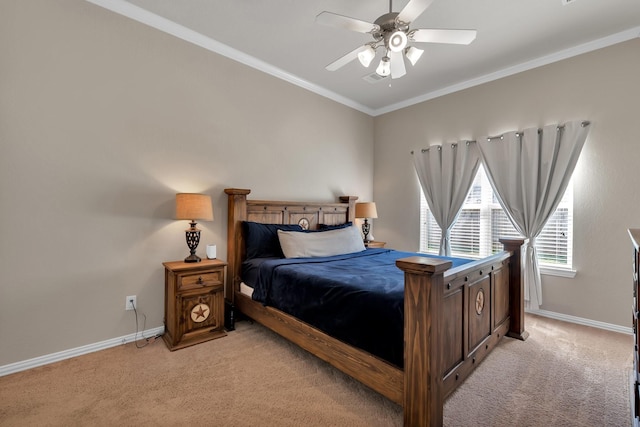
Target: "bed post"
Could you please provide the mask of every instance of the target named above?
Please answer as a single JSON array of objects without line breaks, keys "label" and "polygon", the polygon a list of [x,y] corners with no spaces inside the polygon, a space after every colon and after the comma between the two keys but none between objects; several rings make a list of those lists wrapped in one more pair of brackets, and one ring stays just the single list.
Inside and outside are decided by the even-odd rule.
[{"label": "bed post", "polygon": [[240,280],[241,258],[243,254],[241,226],[243,220],[247,219],[247,196],[251,190],[247,189],[241,189],[229,188],[224,190],[228,197],[227,243],[227,260],[228,268],[227,277],[225,285],[225,297],[227,301],[233,305],[234,301],[235,291],[239,289]]},{"label": "bed post", "polygon": [[404,426],[441,426],[443,422],[444,388],[441,369],[442,363],[442,328],[441,324],[443,301],[444,272],[453,265],[450,261],[420,257],[412,257],[397,260],[396,264],[405,274],[404,323],[404,344],[405,348],[404,367]]},{"label": "bed post", "polygon": [[522,279],[522,262],[521,258],[522,254],[521,250],[525,240],[521,238],[503,238],[499,240],[503,245],[505,251],[509,251],[512,253],[510,261],[509,276],[509,293],[510,297],[509,306],[510,324],[507,336],[524,341],[528,338],[529,334],[524,327],[524,283]]},{"label": "bed post", "polygon": [[348,205],[348,216],[347,221],[353,223],[355,220],[355,206],[357,199],[358,201],[358,196],[340,196],[339,199],[341,203],[347,203]]}]

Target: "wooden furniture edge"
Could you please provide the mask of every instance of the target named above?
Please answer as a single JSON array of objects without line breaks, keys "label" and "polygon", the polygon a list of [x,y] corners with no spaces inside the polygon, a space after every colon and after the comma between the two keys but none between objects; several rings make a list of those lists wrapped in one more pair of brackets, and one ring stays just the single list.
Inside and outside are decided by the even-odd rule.
[{"label": "wooden furniture edge", "polygon": [[247,196],[251,190],[245,189],[228,188],[224,190],[228,196],[227,241],[227,275],[225,287],[225,299],[233,306],[234,304],[235,290],[239,291],[241,262],[243,254],[240,250],[243,248],[242,241],[242,232],[241,227],[242,221],[246,220],[246,204]]},{"label": "wooden furniture edge", "polygon": [[526,240],[522,238],[503,238],[499,240],[503,244],[504,250],[512,253],[509,282],[510,286],[510,300],[509,304],[510,310],[510,324],[508,336],[514,338],[524,341],[528,338],[529,334],[525,329],[524,322],[525,309],[524,306],[524,283],[522,271],[522,246]]},{"label": "wooden furniture edge", "polygon": [[640,355],[639,351],[640,347],[640,332],[639,328],[640,320],[640,290],[639,286],[640,274],[640,229],[629,228],[628,232],[632,245],[632,287],[633,291],[632,314],[632,325],[634,345],[633,356],[633,368],[629,374],[630,402],[632,425],[636,427],[640,426]]},{"label": "wooden furniture edge", "polygon": [[[443,419],[444,400],[453,389],[464,380],[497,344],[501,336],[508,330],[508,335],[524,340],[528,335],[524,329],[524,304],[522,298],[521,266],[520,262],[523,239],[503,239],[504,252],[482,260],[463,265],[458,271],[470,276],[475,270],[481,273],[496,264],[506,261],[509,267],[509,317],[501,324],[497,325],[479,346],[471,352],[471,365],[466,359],[449,373],[443,372],[442,335],[443,302],[445,283],[454,281],[457,277],[456,271],[450,269],[453,262],[440,259],[416,256],[397,260],[396,264],[405,274],[404,323],[405,343],[404,388],[403,409],[405,426],[442,425]],[[446,375],[452,375],[447,387],[444,385]]]},{"label": "wooden furniture edge", "polygon": [[636,250],[640,251],[640,229],[629,228],[628,230],[627,230],[631,240],[632,244],[635,249]]},{"label": "wooden furniture edge", "polygon": [[405,274],[404,315],[404,387],[403,408],[404,426],[434,425],[442,424],[444,400],[442,368],[441,334],[442,328],[440,327],[443,293],[442,289],[444,272],[452,266],[453,262],[420,257],[412,257],[397,260],[396,264]]}]

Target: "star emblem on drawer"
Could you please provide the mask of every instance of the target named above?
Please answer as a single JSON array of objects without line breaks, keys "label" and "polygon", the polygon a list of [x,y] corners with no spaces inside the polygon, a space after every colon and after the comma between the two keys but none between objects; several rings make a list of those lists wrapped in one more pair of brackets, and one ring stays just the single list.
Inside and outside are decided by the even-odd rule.
[{"label": "star emblem on drawer", "polygon": [[191,311],[191,318],[194,322],[199,323],[203,322],[208,318],[210,313],[210,309],[208,305],[202,303],[198,303]]}]

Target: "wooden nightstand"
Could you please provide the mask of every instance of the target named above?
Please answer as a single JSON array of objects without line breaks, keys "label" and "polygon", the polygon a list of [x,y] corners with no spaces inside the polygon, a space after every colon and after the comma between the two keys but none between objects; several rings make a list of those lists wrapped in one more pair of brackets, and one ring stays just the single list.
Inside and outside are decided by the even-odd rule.
[{"label": "wooden nightstand", "polygon": [[370,248],[384,248],[386,244],[386,242],[376,241],[371,241],[367,243],[365,243],[365,247]]},{"label": "wooden nightstand", "polygon": [[217,259],[209,260],[204,258],[201,262],[193,263],[187,263],[180,261],[164,262],[165,272],[165,331],[163,339],[171,351],[227,335],[224,329],[224,288],[226,269],[226,263]]}]

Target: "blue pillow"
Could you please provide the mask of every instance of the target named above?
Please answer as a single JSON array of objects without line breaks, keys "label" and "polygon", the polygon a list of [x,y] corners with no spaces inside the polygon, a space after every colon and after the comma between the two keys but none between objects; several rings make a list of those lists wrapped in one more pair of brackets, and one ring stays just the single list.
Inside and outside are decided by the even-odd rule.
[{"label": "blue pillow", "polygon": [[318,226],[318,230],[321,231],[326,231],[345,228],[348,227],[352,226],[352,222],[346,222],[348,223],[334,225],[320,224]]},{"label": "blue pillow", "polygon": [[269,257],[284,257],[277,234],[277,230],[290,231],[303,231],[302,227],[297,224],[265,224],[247,221],[244,221],[242,225],[243,226],[246,254],[246,259]]}]

